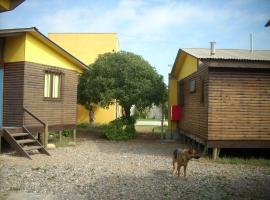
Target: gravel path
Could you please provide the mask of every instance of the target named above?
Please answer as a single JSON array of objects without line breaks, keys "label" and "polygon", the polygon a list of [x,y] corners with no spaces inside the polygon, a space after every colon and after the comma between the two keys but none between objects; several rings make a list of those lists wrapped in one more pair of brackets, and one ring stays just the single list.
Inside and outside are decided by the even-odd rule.
[{"label": "gravel path", "polygon": [[193,160],[189,164],[187,179],[179,179],[171,175],[171,154],[174,148],[182,145],[178,143],[160,143],[159,141],[143,140],[136,140],[125,142],[111,142],[100,139],[92,140],[79,141],[76,147],[68,147],[55,149],[50,151],[53,156],[38,155],[40,154],[33,155],[33,160],[7,155],[0,155],[0,199],[118,199],[270,199],[270,169],[266,167],[258,167],[250,166],[217,164],[206,159]]}]

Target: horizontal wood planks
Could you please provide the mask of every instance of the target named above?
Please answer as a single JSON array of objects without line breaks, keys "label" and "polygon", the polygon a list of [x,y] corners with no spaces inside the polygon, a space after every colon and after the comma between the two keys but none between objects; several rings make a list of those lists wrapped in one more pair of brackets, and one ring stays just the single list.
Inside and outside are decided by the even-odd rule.
[{"label": "horizontal wood planks", "polygon": [[[182,109],[181,119],[179,125],[180,130],[187,134],[191,134],[196,136],[202,139],[207,139],[207,119],[208,121],[207,112],[207,75],[207,67],[203,65],[200,65],[198,71],[183,79],[184,85],[184,105]],[[190,93],[189,88],[189,84],[192,79],[196,80],[195,92]],[[204,90],[204,102],[201,101],[202,89]],[[204,84],[201,83],[204,79]],[[204,85],[204,88],[201,87]],[[178,89],[179,91],[179,86]]]},{"label": "horizontal wood planks", "polygon": [[22,124],[22,107],[23,103],[24,75],[24,63],[22,62],[18,62],[14,63],[7,63],[5,64],[3,81],[3,126],[17,126]]},{"label": "horizontal wood planks", "polygon": [[[22,107],[24,106],[43,121],[48,123],[50,127],[63,127],[77,124],[76,123],[77,88],[78,78],[77,72],[60,68],[29,62],[20,62],[16,63],[8,63],[6,64],[4,80],[4,126],[22,126]],[[62,78],[63,85],[61,93],[61,99],[51,100],[44,99],[44,78],[45,70],[56,69],[61,71],[63,75]],[[25,123],[27,127],[36,126],[41,126],[37,121],[27,114],[25,114]]]},{"label": "horizontal wood planks", "polygon": [[270,140],[270,71],[257,69],[256,71],[247,69],[241,71],[237,70],[219,70],[215,69],[209,71],[209,86],[208,123],[208,140],[255,140],[257,141]]}]

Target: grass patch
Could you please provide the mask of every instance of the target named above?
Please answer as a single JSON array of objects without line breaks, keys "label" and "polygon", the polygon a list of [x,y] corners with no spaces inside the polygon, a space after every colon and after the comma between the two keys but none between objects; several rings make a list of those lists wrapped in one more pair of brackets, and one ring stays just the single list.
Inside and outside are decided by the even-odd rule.
[{"label": "grass patch", "polygon": [[78,124],[77,127],[77,131],[93,132],[94,131],[99,130],[103,129],[101,128],[105,126],[100,124],[91,125],[88,123],[84,123],[82,124]]},{"label": "grass patch", "polygon": [[[161,132],[161,126],[149,125],[136,125],[135,128],[137,132],[146,133],[151,133],[160,134]],[[166,132],[168,128],[167,126],[164,126],[163,133],[167,133]]]},{"label": "grass patch", "polygon": [[215,162],[223,164],[232,164],[239,165],[237,164],[245,165],[262,166],[266,166],[270,167],[270,159],[257,158],[253,158],[247,159],[236,157],[225,157],[221,158],[218,158]]},{"label": "grass patch", "polygon": [[[135,121],[161,121],[161,119],[138,119]],[[166,121],[165,119],[164,121]]]}]

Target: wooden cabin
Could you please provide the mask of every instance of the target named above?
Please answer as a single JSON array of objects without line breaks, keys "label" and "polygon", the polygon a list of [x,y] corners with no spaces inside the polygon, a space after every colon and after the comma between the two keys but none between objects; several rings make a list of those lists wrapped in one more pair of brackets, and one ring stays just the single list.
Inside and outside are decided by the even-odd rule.
[{"label": "wooden cabin", "polygon": [[169,76],[169,106],[180,105],[181,116],[179,121],[172,121],[170,117],[172,113],[169,110],[169,127],[173,133],[177,133],[192,140],[204,145],[208,148],[213,148],[214,158],[218,155],[220,148],[270,148],[270,50],[253,50],[255,51],[231,49],[213,49],[212,52],[208,49],[197,48],[199,49],[180,49],[175,60],[172,70]]},{"label": "wooden cabin", "polygon": [[0,126],[2,131],[0,134],[15,149],[21,151],[20,145],[29,146],[23,143],[36,143],[36,148],[38,148],[38,143],[32,141],[32,136],[25,135],[26,133],[33,134],[41,133],[43,143],[46,147],[48,131],[59,131],[76,128],[77,83],[78,81],[78,75],[88,68],[86,65],[66,51],[50,40],[35,28],[25,28],[23,29],[12,29],[0,30],[0,48],[1,52],[0,83]]}]

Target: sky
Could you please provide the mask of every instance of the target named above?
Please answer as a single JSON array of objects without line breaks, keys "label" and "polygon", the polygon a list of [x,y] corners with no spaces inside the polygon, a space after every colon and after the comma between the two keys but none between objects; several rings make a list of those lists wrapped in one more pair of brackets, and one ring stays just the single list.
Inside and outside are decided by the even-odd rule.
[{"label": "sky", "polygon": [[270,27],[263,27],[270,18],[270,0],[195,0],[109,0],[98,0],[94,1],[90,0],[27,0],[13,11],[0,13],[0,28],[14,28],[37,27],[42,33],[46,35],[51,32],[117,32],[121,50],[132,52],[142,56],[156,69],[158,73],[163,75],[166,84],[170,70],[169,66],[173,64],[179,48],[209,48],[209,41],[216,41],[216,48],[239,49],[249,49],[249,36],[252,32],[254,43],[254,49],[266,49],[270,50]]}]

